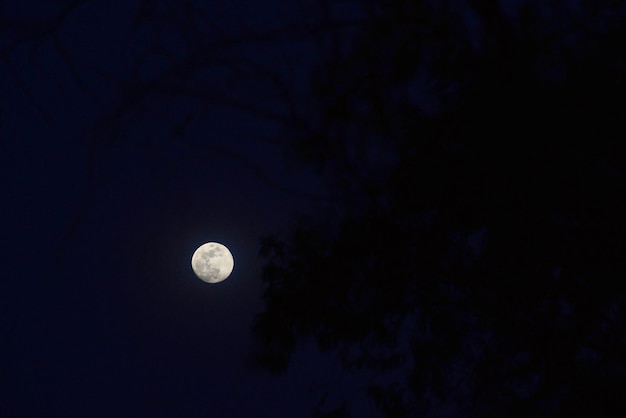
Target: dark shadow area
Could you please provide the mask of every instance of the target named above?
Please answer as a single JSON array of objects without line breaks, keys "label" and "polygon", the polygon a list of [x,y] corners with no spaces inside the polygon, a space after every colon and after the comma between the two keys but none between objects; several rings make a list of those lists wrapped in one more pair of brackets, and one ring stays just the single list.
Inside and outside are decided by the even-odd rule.
[{"label": "dark shadow area", "polygon": [[[626,387],[625,288],[626,211],[624,118],[626,9],[611,2],[517,2],[478,1],[438,4],[421,1],[395,1],[367,8],[369,23],[350,38],[336,40],[326,63],[319,65],[312,87],[318,107],[316,132],[293,142],[291,149],[294,160],[315,166],[341,200],[337,204],[301,217],[289,234],[269,236],[262,241],[266,306],[253,327],[259,344],[257,363],[278,374],[288,368],[292,352],[311,339],[321,350],[335,352],[345,370],[369,370],[377,377],[361,385],[387,417],[437,416],[438,408],[455,417],[520,417],[623,416],[626,404],[621,388]],[[317,416],[349,416],[349,406],[322,405]]]}]

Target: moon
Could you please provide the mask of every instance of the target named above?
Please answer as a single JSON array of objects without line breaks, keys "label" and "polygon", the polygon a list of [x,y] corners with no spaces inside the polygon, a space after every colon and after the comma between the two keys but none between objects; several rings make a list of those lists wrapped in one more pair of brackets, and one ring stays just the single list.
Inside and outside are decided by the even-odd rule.
[{"label": "moon", "polygon": [[197,248],[193,255],[191,260],[192,268],[197,277],[203,281],[209,283],[217,283],[226,279],[232,272],[234,265],[234,260],[232,254],[226,246],[216,242],[208,242]]}]

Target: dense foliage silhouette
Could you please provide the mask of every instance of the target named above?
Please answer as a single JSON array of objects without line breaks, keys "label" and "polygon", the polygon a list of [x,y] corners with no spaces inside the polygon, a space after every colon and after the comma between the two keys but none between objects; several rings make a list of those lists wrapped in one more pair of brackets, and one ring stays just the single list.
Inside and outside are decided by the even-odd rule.
[{"label": "dense foliage silhouette", "polygon": [[[623,128],[624,64],[625,7],[608,2],[517,2],[476,1],[460,2],[392,1],[365,9],[369,22],[344,40],[317,67],[312,86],[316,107],[312,106],[313,132],[295,139],[290,149],[293,159],[316,166],[340,200],[334,205],[316,209],[299,219],[288,234],[265,237],[262,243],[266,305],[253,326],[259,345],[258,364],[278,374],[288,367],[292,353],[311,338],[321,350],[335,352],[345,369],[378,372],[378,377],[362,384],[386,417],[428,416],[441,404],[460,416],[491,417],[624,416],[626,401],[619,389],[626,387],[624,316],[626,237]],[[350,408],[339,408],[327,416],[348,416]]]}]

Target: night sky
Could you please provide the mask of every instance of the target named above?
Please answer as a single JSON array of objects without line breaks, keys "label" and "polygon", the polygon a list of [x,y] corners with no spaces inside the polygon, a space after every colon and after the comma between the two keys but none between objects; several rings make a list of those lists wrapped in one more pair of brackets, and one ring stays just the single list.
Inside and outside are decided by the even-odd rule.
[{"label": "night sky", "polygon": [[[278,124],[218,102],[203,109],[196,103],[175,103],[164,118],[162,109],[134,108],[139,116],[130,123],[132,103],[126,107],[115,79],[124,80],[134,70],[147,78],[161,70],[164,59],[146,52],[150,43],[159,39],[175,53],[186,45],[172,33],[159,35],[132,26],[139,2],[79,1],[59,26],[47,32],[43,25],[51,22],[61,8],[39,2],[2,2],[2,63],[0,74],[2,117],[1,142],[3,263],[5,267],[1,291],[2,328],[1,417],[54,416],[307,416],[312,401],[308,387],[316,369],[305,364],[285,378],[273,378],[263,372],[253,372],[247,362],[251,352],[250,322],[261,307],[259,236],[280,229],[296,208],[311,204],[311,195],[324,194],[308,173],[286,168],[272,140]],[[245,30],[280,24],[283,9],[266,2],[207,2],[207,17],[235,37]],[[227,281],[211,286],[196,279],[190,267],[191,256],[196,247],[209,240],[227,244],[235,258],[235,270]],[[251,78],[218,70],[202,76],[210,87],[226,82],[236,99],[272,112],[272,103],[253,96],[240,86]],[[182,138],[170,134],[173,120],[180,115],[194,115]],[[247,58],[268,65],[264,44],[248,46]],[[227,46],[215,55],[243,56],[236,46]],[[122,116],[112,116],[119,106]],[[62,57],[58,44],[68,55]]]},{"label": "night sky", "polygon": [[[424,307],[434,336],[438,319],[442,333],[399,374],[435,364],[420,364],[454,346],[458,316],[477,331],[479,314],[505,342],[483,357],[501,360],[527,342],[542,358],[559,359],[561,347],[576,347],[562,357],[583,359],[586,382],[603,375],[582,342],[553,337],[580,325],[591,348],[610,346],[601,362],[623,364],[625,335],[606,330],[625,321],[626,288],[612,280],[624,271],[623,171],[625,160],[618,110],[599,91],[622,91],[626,51],[608,35],[619,31],[624,18],[568,22],[550,8],[536,7],[538,20],[550,23],[540,29],[522,12],[524,1],[414,2],[442,21],[413,23],[406,14],[423,15],[412,2],[361,2],[82,0],[49,2],[0,0],[0,205],[3,271],[0,288],[0,417],[308,417],[321,397],[333,405],[349,399],[354,417],[381,416],[362,392],[369,370],[345,372],[334,352],[319,353],[312,339],[302,338],[285,374],[276,375],[260,369],[252,325],[264,306],[262,277],[275,285],[271,327],[300,320],[311,329],[339,329],[329,345],[351,338],[353,327],[370,331],[366,321],[341,331],[344,296],[363,296],[362,304],[346,300],[348,314],[382,306],[383,316],[412,297],[405,319]],[[270,268],[263,277],[262,237],[287,236],[304,212],[326,220],[308,236],[335,236],[323,245],[293,240],[292,283]],[[196,278],[189,264],[195,248],[212,240],[228,246],[236,263],[229,279],[209,285]],[[456,385],[457,391],[429,411],[428,417],[468,416],[459,406],[477,381]],[[562,387],[546,379],[547,392],[539,392],[538,411],[558,410]],[[486,408],[473,415],[489,417],[492,387],[499,388],[497,364],[484,371]],[[407,26],[401,30],[373,19],[368,33],[350,38],[366,16],[388,15]],[[517,38],[521,32],[552,40],[537,56]],[[565,377],[569,362],[536,366],[546,376]],[[562,390],[596,399],[606,399],[582,383]],[[593,7],[575,0],[561,2],[572,15]],[[326,161],[337,177],[319,175],[318,161]],[[496,50],[500,37],[520,49]],[[422,387],[429,397],[438,390],[432,379]],[[429,67],[412,66],[418,49]],[[418,225],[436,225],[419,236],[410,233]],[[623,382],[624,369],[601,382]],[[424,295],[435,295],[453,303],[441,306]],[[299,143],[300,161],[285,145]],[[597,322],[606,306],[612,322]],[[594,139],[577,145],[576,134]],[[393,56],[397,44],[408,57]],[[349,149],[342,156],[333,140]],[[450,276],[429,283],[443,270]],[[533,325],[546,335],[535,339]],[[424,283],[424,293],[410,293]],[[516,283],[526,273],[533,279]],[[476,331],[486,341],[492,334]],[[617,69],[608,75],[615,56]],[[394,381],[391,371],[381,380]]]}]

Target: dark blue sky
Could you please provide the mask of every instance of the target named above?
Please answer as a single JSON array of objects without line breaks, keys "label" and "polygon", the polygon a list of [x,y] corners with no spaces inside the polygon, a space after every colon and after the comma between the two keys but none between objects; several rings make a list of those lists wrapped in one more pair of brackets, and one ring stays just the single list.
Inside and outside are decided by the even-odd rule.
[{"label": "dark blue sky", "polygon": [[[57,416],[189,416],[223,417],[252,416],[308,416],[313,400],[308,385],[330,380],[332,365],[322,369],[313,355],[297,359],[286,377],[276,378],[250,371],[251,338],[249,327],[254,314],[262,308],[258,237],[286,226],[295,210],[316,202],[299,194],[324,194],[310,174],[285,168],[277,146],[267,141],[276,135],[279,124],[243,112],[236,104],[247,103],[267,112],[280,112],[253,77],[226,67],[198,76],[209,87],[226,87],[233,97],[230,108],[209,97],[207,108],[189,99],[164,108],[162,98],[137,105],[123,103],[119,81],[156,77],[169,63],[161,55],[145,53],[154,42],[163,45],[175,56],[185,55],[189,46],[177,34],[177,26],[160,34],[149,24],[141,30],[130,26],[138,2],[86,1],[74,9],[59,27],[43,30],[58,9],[42,3],[3,2],[5,29],[1,42],[0,95],[2,114],[0,157],[4,273],[1,288],[2,365],[0,415],[10,417]],[[206,11],[226,37],[282,24],[290,7],[269,2],[214,2]],[[210,286],[196,279],[189,265],[193,249],[209,240],[225,243],[235,256],[235,269],[228,281]],[[267,53],[279,43],[229,45],[215,54],[218,67],[225,57],[241,57],[282,71]],[[302,63],[314,58],[303,46],[285,45],[285,53],[293,57],[292,84],[305,86]],[[179,115],[192,115],[193,120],[181,137],[172,138],[168,130]],[[109,117],[117,108],[122,114]]]},{"label": "dark blue sky", "polygon": [[[587,342],[612,347],[623,329],[617,320],[607,329],[601,321],[625,291],[618,278],[623,277],[623,165],[618,102],[623,86],[623,9],[570,0],[548,4],[535,1],[390,2],[383,7],[369,1],[365,20],[348,2],[77,0],[53,2],[0,0],[0,203],[4,274],[0,283],[0,417],[184,416],[195,417],[308,417],[320,394],[330,394],[329,404],[353,403],[352,417],[376,416],[363,394],[369,382],[389,384],[410,376],[411,395],[432,406],[429,418],[463,414],[452,405],[473,404],[478,416],[493,405],[518,412],[507,391],[508,364],[526,349],[535,354],[543,386],[535,392],[560,408],[562,388],[567,394],[565,415],[585,404],[590,412],[620,399],[612,374],[577,354]],[[263,310],[259,237],[289,230],[302,210],[322,219],[301,249],[294,244],[266,276],[274,302],[257,331],[282,345],[301,321],[300,337],[337,329],[337,341],[357,327],[366,335],[398,308],[399,350],[411,351],[393,372],[344,374],[337,356],[318,354],[311,343],[296,351],[286,376],[273,377],[252,367],[255,349],[250,327],[256,313]],[[193,251],[208,240],[226,244],[236,258],[232,276],[213,286],[196,279],[189,264]],[[486,337],[478,364],[487,364],[486,375],[474,370],[473,345],[455,326]],[[470,354],[474,384],[453,369],[455,344]],[[312,161],[325,160],[329,182],[324,182],[294,156],[298,152]],[[337,321],[344,303],[368,315]],[[445,394],[434,375],[454,383]],[[366,20],[367,28],[354,37],[345,35]],[[602,328],[590,342],[578,328],[592,330]],[[464,324],[475,315],[486,326]],[[535,411],[550,409],[539,397]],[[515,396],[534,398],[530,388]]]}]

